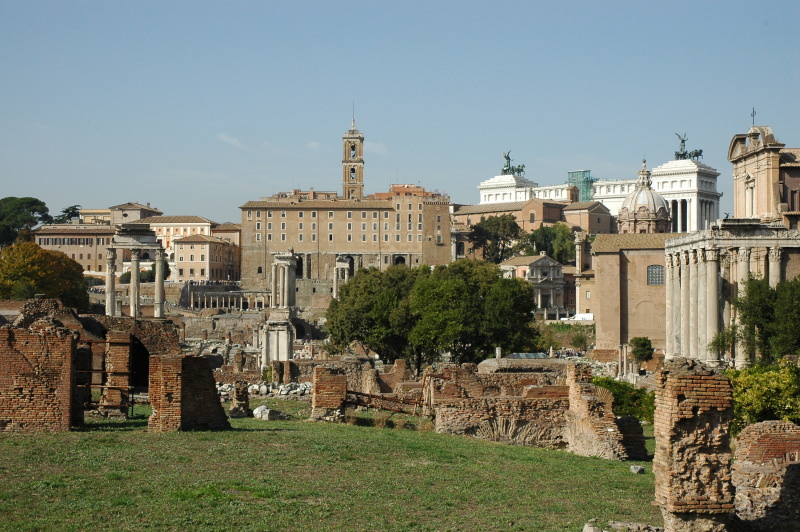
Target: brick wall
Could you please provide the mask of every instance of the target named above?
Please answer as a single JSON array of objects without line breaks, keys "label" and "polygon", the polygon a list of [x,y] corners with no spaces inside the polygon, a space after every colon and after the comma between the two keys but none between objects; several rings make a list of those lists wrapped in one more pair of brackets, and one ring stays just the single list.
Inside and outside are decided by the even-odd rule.
[{"label": "brick wall", "polygon": [[201,430],[214,430],[231,428],[219,398],[210,366],[205,358],[197,356],[150,356],[149,393],[153,413],[148,420],[148,429],[154,431]]},{"label": "brick wall", "polygon": [[127,332],[141,343],[150,355],[173,355],[181,353],[178,330],[175,324],[169,320],[135,319],[124,317],[123,318],[92,314],[80,317],[86,328],[94,331],[97,335],[104,336],[110,330]]},{"label": "brick wall", "polygon": [[731,480],[731,459],[729,430],[733,415],[732,391],[729,380],[696,360],[678,358],[668,361],[656,375],[656,407],[654,424],[656,448],[653,466],[655,477],[655,503],[661,507],[666,531],[724,530],[734,506],[734,495]]},{"label": "brick wall", "polygon": [[75,381],[74,355],[76,347],[77,335],[72,331],[61,329],[31,330],[27,329],[1,328],[0,333],[0,431],[69,431],[71,419],[75,414],[73,410],[81,407],[73,402],[73,389]]},{"label": "brick wall", "polygon": [[108,331],[106,338],[106,346],[105,361],[106,381],[103,386],[100,401],[100,411],[109,416],[126,416],[129,403],[130,369],[131,359],[131,336],[128,332],[116,331]]},{"label": "brick wall", "polygon": [[785,421],[766,421],[746,427],[737,438],[732,480],[736,490],[735,504],[737,514],[753,531],[793,530],[800,522],[800,426]]},{"label": "brick wall", "polygon": [[330,368],[318,366],[313,369],[313,387],[311,420],[338,420],[342,418],[347,389],[347,377],[343,370],[338,368]]},{"label": "brick wall", "polygon": [[271,362],[273,382],[287,384],[291,382],[313,382],[314,371],[316,367],[322,367],[341,370],[347,377],[347,389],[367,393],[380,393],[380,387],[378,383],[378,373],[368,359],[350,359],[342,360],[330,359],[328,360],[307,360],[275,361]]}]

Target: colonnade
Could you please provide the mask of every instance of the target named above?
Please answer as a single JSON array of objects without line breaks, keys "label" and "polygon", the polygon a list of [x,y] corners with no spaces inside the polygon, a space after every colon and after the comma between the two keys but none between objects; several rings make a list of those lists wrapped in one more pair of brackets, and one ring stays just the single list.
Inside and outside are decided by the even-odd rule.
[{"label": "colonnade", "polygon": [[745,283],[751,274],[768,278],[770,286],[774,287],[782,280],[787,258],[786,248],[800,247],[799,239],[783,228],[770,228],[754,234],[728,234],[715,228],[668,241],[665,251],[666,279],[666,358],[681,356],[705,361],[712,366],[733,363],[736,368],[747,367],[751,362],[751,355],[742,344],[735,347],[733,360],[723,361],[717,351],[707,348],[709,344],[724,327],[737,324],[738,317],[731,303],[735,297],[743,295]]},{"label": "colonnade", "polygon": [[296,277],[296,263],[297,259],[293,253],[286,253],[284,254],[276,254],[271,268],[271,278],[270,282],[271,294],[270,308],[287,308],[295,305]]},{"label": "colonnade", "polygon": [[[131,253],[130,267],[129,302],[129,315],[134,318],[141,318],[140,285],[139,275],[142,248],[128,248],[128,246],[117,246],[107,248],[107,261],[105,291],[106,295],[106,316],[121,316],[122,309],[118,305],[116,296],[115,283],[117,249],[130,249]],[[163,266],[164,248],[155,248],[155,276],[154,305],[153,316],[158,319],[164,316],[164,270]]]}]

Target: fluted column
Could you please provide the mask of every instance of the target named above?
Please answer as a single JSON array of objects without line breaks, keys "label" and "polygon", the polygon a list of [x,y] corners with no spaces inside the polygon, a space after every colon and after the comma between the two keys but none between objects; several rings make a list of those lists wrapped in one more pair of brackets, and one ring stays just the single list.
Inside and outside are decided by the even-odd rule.
[{"label": "fluted column", "polygon": [[164,266],[163,268],[164,253],[164,249],[157,249],[155,252],[155,276],[154,299],[154,317],[158,318],[163,317],[164,299]]},{"label": "fluted column", "polygon": [[[739,298],[745,295],[745,285],[750,273],[750,248],[739,248],[738,255],[738,269],[737,274],[738,294]],[[736,345],[735,363],[735,367],[739,369],[748,367],[750,363],[749,354],[746,350],[744,343],[740,341]],[[737,326],[741,324],[739,313],[737,310],[736,319]]]},{"label": "fluted column", "polygon": [[683,356],[683,345],[681,325],[682,321],[681,280],[681,256],[679,252],[672,255],[673,271],[672,298],[673,303],[672,308],[672,314],[670,318],[672,323],[672,334],[673,356]]},{"label": "fluted column", "polygon": [[771,247],[768,252],[769,268],[769,286],[774,289],[781,280],[781,247]]},{"label": "fluted column", "polygon": [[271,270],[270,287],[271,294],[270,307],[275,308],[279,306],[277,298],[277,265],[274,261],[271,266]]},{"label": "fluted column", "polygon": [[108,316],[115,316],[116,314],[115,272],[116,250],[112,248],[107,248],[107,266],[105,288],[106,293],[105,300],[106,312],[104,313]]},{"label": "fluted column", "polygon": [[719,332],[719,252],[717,248],[713,246],[705,250],[706,266],[706,309],[707,359],[710,364],[714,366],[719,365],[720,352],[714,349],[708,349],[707,345]]},{"label": "fluted column", "polygon": [[140,318],[140,305],[139,301],[140,285],[139,273],[140,267],[140,250],[136,249],[131,250],[130,285],[130,314],[132,318]]},{"label": "fluted column", "polygon": [[689,264],[690,258],[688,252],[681,252],[681,270],[680,274],[681,288],[681,356],[686,357],[690,356],[689,340],[690,338],[690,315],[689,311],[690,301],[690,285]]}]

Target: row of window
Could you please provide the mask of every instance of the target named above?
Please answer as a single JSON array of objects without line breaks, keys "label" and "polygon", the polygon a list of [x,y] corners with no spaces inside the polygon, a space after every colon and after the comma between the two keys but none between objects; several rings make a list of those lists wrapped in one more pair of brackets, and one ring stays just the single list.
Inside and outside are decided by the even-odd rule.
[{"label": "row of window", "polygon": [[74,245],[87,245],[89,246],[94,245],[105,245],[111,243],[111,238],[99,237],[100,238],[86,237],[42,237],[37,240],[40,246]]},{"label": "row of window", "polygon": [[[327,211],[327,215],[328,219],[335,219],[335,211]],[[363,220],[368,218],[368,211],[360,211],[360,216]],[[305,211],[295,211],[298,218],[305,218]],[[375,219],[379,218],[379,211],[371,211],[371,217]],[[249,220],[253,219],[253,210],[247,210],[247,219]],[[274,213],[272,210],[266,210],[266,218],[272,218]],[[353,211],[346,211],[346,219],[353,219]],[[262,210],[255,210],[255,218],[261,218]],[[287,211],[284,210],[278,215],[282,218],[287,218]],[[310,211],[310,217],[315,219],[317,216],[317,211]],[[383,211],[383,218],[389,218],[389,211]],[[413,210],[413,204],[409,203],[407,206],[407,210]],[[419,202],[418,207],[419,211],[423,210],[423,204]],[[401,210],[401,204],[397,203],[396,208],[397,211]]]},{"label": "row of window", "polygon": [[[76,258],[76,254],[72,252],[71,257],[73,260],[83,260],[84,258],[84,254],[82,253],[77,254],[77,259]],[[97,260],[103,260],[103,256],[100,252],[97,256]],[[87,252],[86,257],[87,260],[91,260],[92,254],[88,253]]]},{"label": "row of window", "polygon": [[[266,233],[266,241],[270,242],[273,241],[273,233]],[[255,240],[259,242],[262,241],[262,233],[255,233]],[[280,233],[280,241],[283,242],[287,241],[287,237],[286,233]],[[312,232],[310,242],[317,242],[317,234]],[[348,233],[346,236],[346,242],[353,242],[353,235]],[[390,242],[390,235],[385,233],[383,236],[383,242]],[[407,236],[407,242],[414,242],[414,235],[409,233]],[[304,234],[298,234],[296,239],[300,242],[304,242]],[[366,234],[361,234],[360,242],[367,242],[368,240]],[[371,240],[374,242],[378,242],[378,234],[372,234]],[[401,242],[401,234],[395,234],[395,242]],[[424,239],[422,234],[417,234],[417,241],[422,242]],[[328,241],[334,241],[334,234],[330,233],[328,236]],[[440,241],[441,237],[437,235],[437,242]]]},{"label": "row of window", "polygon": [[[394,230],[400,231],[402,226],[398,218],[394,225]],[[390,230],[390,226],[389,222],[384,222],[382,231],[386,232]],[[408,231],[412,231],[414,223],[409,219],[406,226]],[[273,226],[272,222],[266,222],[266,231],[273,231]],[[371,231],[379,231],[379,224],[373,221]],[[256,222],[255,231],[262,231],[262,222]],[[361,231],[368,231],[368,224],[364,221],[361,225]],[[347,222],[346,231],[353,231],[353,223]],[[281,222],[280,226],[280,230],[284,232],[287,228],[286,222]],[[298,231],[306,230],[303,221],[298,224]],[[334,223],[328,223],[327,231],[334,231]],[[313,222],[310,228],[311,231],[317,231],[317,223]],[[417,224],[417,231],[423,230],[423,225],[421,222]],[[181,245],[178,249],[184,249]]]}]

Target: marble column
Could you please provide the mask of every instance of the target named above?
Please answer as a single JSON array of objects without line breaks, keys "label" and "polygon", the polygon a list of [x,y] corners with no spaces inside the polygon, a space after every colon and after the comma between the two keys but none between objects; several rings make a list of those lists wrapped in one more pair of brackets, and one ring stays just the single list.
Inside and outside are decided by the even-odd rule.
[{"label": "marble column", "polygon": [[672,314],[670,318],[672,323],[672,334],[673,356],[683,356],[683,354],[682,325],[681,276],[681,257],[679,252],[672,255],[673,271],[672,296]]},{"label": "marble column", "polygon": [[697,358],[701,360],[707,360],[707,343],[708,345],[706,316],[705,315],[707,300],[707,278],[706,274],[707,268],[705,263],[706,259],[705,249],[697,249],[697,280],[696,305],[696,311],[697,319],[696,323],[697,335]]},{"label": "marble column", "polygon": [[154,317],[158,318],[163,317],[164,309],[164,249],[157,249],[155,252],[155,276],[154,299]]},{"label": "marble column", "polygon": [[[716,247],[712,247],[705,250],[706,266],[706,327],[707,343],[713,340],[719,332],[719,252]],[[719,351],[713,349],[709,349],[706,358],[710,365],[715,366],[719,365],[720,357]]]},{"label": "marble column", "polygon": [[[750,273],[750,248],[739,248],[738,253],[737,283],[738,296],[741,297],[745,294],[745,285]],[[735,358],[735,366],[738,370],[750,366],[750,358],[742,341],[737,342]],[[740,318],[737,311],[736,320],[737,325],[740,324]]]},{"label": "marble column", "polygon": [[273,262],[271,266],[270,291],[270,295],[271,297],[269,306],[272,308],[278,308],[277,291],[277,264]]},{"label": "marble column", "polygon": [[681,253],[681,264],[680,281],[681,295],[680,299],[681,339],[681,356],[686,357],[690,356],[689,346],[690,330],[690,315],[689,311],[690,301],[689,262],[690,260],[689,253],[685,251]]},{"label": "marble column", "polygon": [[666,280],[665,309],[665,358],[668,359],[672,358],[674,353],[673,326],[672,318],[673,314],[672,285],[674,278],[674,271],[671,253],[665,256]]},{"label": "marble column", "polygon": [[688,303],[689,325],[689,336],[688,357],[698,359],[698,332],[697,328],[698,320],[698,255],[697,250],[693,249],[688,252],[689,266],[689,299]]},{"label": "marble column", "polygon": [[140,286],[139,272],[140,268],[140,250],[136,249],[131,250],[130,283],[130,289],[129,293],[130,299],[130,316],[134,318],[140,318],[140,304],[139,300]]},{"label": "marble column", "polygon": [[776,246],[777,247],[770,247],[768,252],[769,270],[769,284],[771,288],[775,288],[780,281],[781,283],[781,248]]},{"label": "marble column", "polygon": [[107,248],[107,265],[105,289],[105,301],[106,309],[105,314],[108,316],[116,316],[116,304],[117,306],[115,288],[115,273],[116,251],[112,248]]}]

